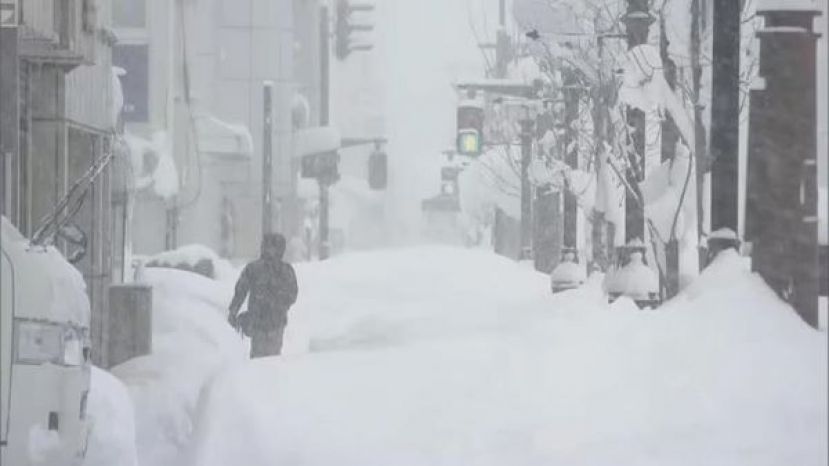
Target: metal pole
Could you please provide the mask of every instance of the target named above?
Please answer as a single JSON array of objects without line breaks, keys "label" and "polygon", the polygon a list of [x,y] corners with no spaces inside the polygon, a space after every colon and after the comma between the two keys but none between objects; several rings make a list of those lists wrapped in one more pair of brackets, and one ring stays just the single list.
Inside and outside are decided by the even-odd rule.
[{"label": "metal pole", "polygon": [[741,14],[740,2],[729,0],[714,0],[713,59],[711,133],[711,230],[715,231],[726,227],[738,233],[738,178],[740,71],[740,36]]},{"label": "metal pole", "polygon": [[[578,152],[576,132],[574,126],[578,116],[579,100],[578,92],[575,88],[577,82],[572,70],[567,70],[564,74],[564,99],[565,113],[564,117],[565,133],[564,141],[565,151],[565,163],[572,169],[578,169]],[[563,242],[565,248],[578,248],[578,200],[576,195],[571,189],[567,189],[564,194],[564,221]]]},{"label": "metal pole", "polygon": [[320,206],[319,219],[319,260],[326,260],[330,255],[329,232],[329,187],[327,182],[322,179],[318,179],[319,189]]},{"label": "metal pole", "polygon": [[263,235],[271,233],[273,229],[273,208],[272,201],[273,185],[272,187],[273,169],[272,136],[273,126],[273,107],[272,102],[273,82],[265,81],[263,88],[264,96],[263,100],[264,104],[263,125],[263,157],[262,168],[263,172],[262,193],[262,231]]},{"label": "metal pole", "polygon": [[[320,91],[321,98],[320,105],[320,126],[327,126],[330,121],[330,34],[328,7],[321,7],[320,18],[320,40],[321,70]],[[330,207],[329,196],[329,183],[321,177],[317,179],[319,189],[318,248],[318,259],[325,260],[330,256],[329,235],[329,211]]]},{"label": "metal pole", "polygon": [[[625,201],[625,238],[626,244],[636,239],[645,241],[645,219],[643,207],[637,197],[642,198],[639,189],[639,183],[643,180],[645,171],[645,152],[646,118],[644,111],[630,107],[627,110],[627,121],[629,126],[633,128],[628,141],[634,150],[628,154],[629,163],[625,175],[628,184],[636,193],[626,192]],[[629,50],[647,42],[650,19],[640,19],[644,14],[649,18],[648,3],[643,0],[628,0],[628,6],[626,22],[626,30]]]},{"label": "metal pole", "polygon": [[321,75],[320,84],[320,126],[328,126],[330,115],[329,99],[330,63],[330,37],[329,16],[328,7],[324,6],[320,8],[320,71]]},{"label": "metal pole", "polygon": [[532,246],[531,242],[532,228],[532,217],[531,188],[529,180],[529,168],[531,160],[531,155],[533,131],[533,122],[530,118],[521,119],[521,202],[520,245],[521,247],[519,259],[524,260],[532,259]]},{"label": "metal pole", "polygon": [[[704,201],[705,175],[707,167],[706,134],[703,119],[703,112],[704,106],[701,100],[702,65],[701,60],[701,0],[692,0],[691,7],[692,11],[691,40],[691,59],[693,86],[694,112],[695,129],[694,134],[694,151],[696,178],[697,231],[699,240],[703,239],[705,228],[705,210]],[[699,245],[699,263],[700,269],[705,266],[707,253],[704,247]]]}]

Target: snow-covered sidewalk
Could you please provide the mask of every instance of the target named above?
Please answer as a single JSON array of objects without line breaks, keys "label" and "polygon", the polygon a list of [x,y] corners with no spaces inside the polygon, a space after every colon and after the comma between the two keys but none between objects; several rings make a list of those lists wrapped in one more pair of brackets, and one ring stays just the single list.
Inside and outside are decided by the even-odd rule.
[{"label": "snow-covered sidewalk", "polygon": [[810,329],[755,276],[746,271],[737,255],[725,255],[679,298],[658,311],[639,311],[629,301],[606,305],[595,280],[579,290],[550,297],[547,278],[486,252],[438,248],[416,249],[358,254],[298,267],[301,299],[292,311],[285,356],[254,361],[227,368],[203,391],[186,457],[192,466],[301,464],[308,465],[608,465],[793,465],[825,465],[827,461],[827,335]]}]

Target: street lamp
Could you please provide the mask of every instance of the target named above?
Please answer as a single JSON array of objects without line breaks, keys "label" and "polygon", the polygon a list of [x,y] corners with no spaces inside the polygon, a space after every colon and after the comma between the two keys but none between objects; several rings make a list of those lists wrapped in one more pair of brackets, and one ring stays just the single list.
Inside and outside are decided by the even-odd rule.
[{"label": "street lamp", "polygon": [[623,16],[622,21],[626,27],[628,42],[630,48],[646,43],[648,37],[650,25],[656,20],[648,11],[647,0],[629,0],[627,13]]}]

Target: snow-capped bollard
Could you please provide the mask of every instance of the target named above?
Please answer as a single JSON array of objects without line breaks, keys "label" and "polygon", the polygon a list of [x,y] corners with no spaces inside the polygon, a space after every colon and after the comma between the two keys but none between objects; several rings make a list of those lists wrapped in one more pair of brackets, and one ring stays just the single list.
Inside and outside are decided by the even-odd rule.
[{"label": "snow-capped bollard", "polygon": [[717,256],[721,252],[728,249],[733,249],[739,252],[741,247],[741,241],[735,232],[729,228],[722,228],[710,234],[707,240],[707,256],[706,260],[709,265]]},{"label": "snow-capped bollard", "polygon": [[556,293],[567,290],[577,288],[586,281],[586,273],[583,266],[579,262],[577,249],[573,248],[563,248],[561,260],[555,269],[550,273],[552,293]]},{"label": "snow-capped bollard", "polygon": [[637,306],[641,309],[658,307],[661,302],[660,296],[659,279],[656,273],[645,264],[645,244],[640,240],[632,240],[628,245],[617,248],[617,266],[606,275],[603,287],[611,303],[621,296],[627,296],[636,302]]}]

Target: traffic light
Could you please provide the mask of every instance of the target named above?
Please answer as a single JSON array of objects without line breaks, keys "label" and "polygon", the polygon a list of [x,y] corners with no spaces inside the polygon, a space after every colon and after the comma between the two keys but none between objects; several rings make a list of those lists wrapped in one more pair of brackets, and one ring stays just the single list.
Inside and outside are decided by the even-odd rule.
[{"label": "traffic light", "polygon": [[374,10],[374,6],[369,4],[350,4],[348,0],[338,0],[336,5],[335,40],[335,54],[338,59],[343,60],[353,51],[366,51],[374,48],[369,44],[362,44],[354,43],[351,36],[353,31],[369,31],[373,30],[373,26],[366,24],[355,24],[351,21],[353,12],[369,12]]},{"label": "traffic light", "polygon": [[387,186],[387,176],[388,166],[387,153],[380,151],[375,151],[369,156],[368,177],[369,185],[372,190],[384,190]]},{"label": "traffic light", "polygon": [[480,106],[472,104],[463,104],[458,107],[457,114],[457,152],[462,155],[471,156],[477,156],[481,154],[483,145],[483,137],[484,109]]}]

